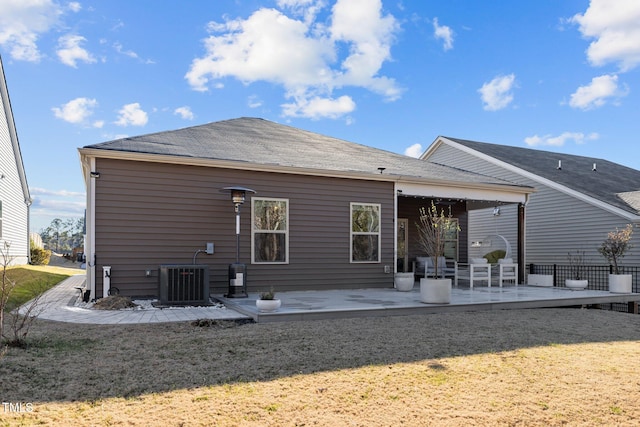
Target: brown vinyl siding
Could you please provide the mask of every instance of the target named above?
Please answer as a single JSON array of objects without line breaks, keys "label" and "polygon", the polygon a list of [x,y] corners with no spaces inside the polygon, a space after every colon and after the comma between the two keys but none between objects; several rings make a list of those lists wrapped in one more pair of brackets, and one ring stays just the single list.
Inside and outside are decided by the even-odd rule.
[{"label": "brown vinyl siding", "polygon": [[[205,248],[207,242],[215,243],[215,255],[197,255],[197,264],[209,264],[211,293],[224,294],[228,288],[227,277],[228,264],[235,262],[236,250],[235,218],[229,194],[220,192],[223,187],[238,185],[254,189],[257,197],[286,198],[289,202],[289,264],[250,264],[251,236],[251,194],[241,209],[240,262],[247,263],[247,282],[249,292],[257,292],[273,286],[277,291],[374,287],[393,287],[393,275],[384,273],[384,265],[393,266],[394,232],[393,183],[261,172],[97,158],[96,169],[101,175],[96,180],[96,295],[102,295],[102,266],[111,266],[111,286],[119,289],[121,294],[133,296],[157,296],[158,280],[157,267],[162,264],[191,263],[196,250]],[[355,264],[349,262],[350,202],[377,203],[382,205],[381,263]],[[146,278],[144,272],[152,269],[152,278]]]}]

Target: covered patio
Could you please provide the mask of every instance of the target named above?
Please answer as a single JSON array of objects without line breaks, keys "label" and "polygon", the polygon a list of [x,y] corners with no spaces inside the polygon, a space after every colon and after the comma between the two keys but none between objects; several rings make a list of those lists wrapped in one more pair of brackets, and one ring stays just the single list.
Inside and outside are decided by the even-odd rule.
[{"label": "covered patio", "polygon": [[257,310],[256,305],[257,294],[250,294],[248,298],[226,298],[222,296],[213,296],[227,307],[253,318],[257,322],[266,322],[382,316],[389,316],[454,312],[581,306],[615,303],[631,303],[640,301],[640,293],[624,294],[614,294],[607,291],[586,290],[576,291],[558,287],[517,286],[493,287],[453,287],[451,304],[427,304],[420,302],[419,285],[409,292],[400,292],[394,289],[360,289],[313,291],[297,291],[281,292],[276,295],[282,302],[281,308],[272,313],[262,313]]},{"label": "covered patio", "polygon": [[[518,283],[525,283],[526,254],[524,250],[525,228],[525,209],[529,194],[525,192],[499,191],[480,191],[474,188],[445,188],[429,187],[428,189],[410,186],[403,186],[397,190],[396,203],[396,272],[415,272],[415,262],[417,258],[428,256],[419,245],[417,224],[420,220],[420,209],[429,207],[433,203],[436,207],[452,217],[459,228],[446,239],[444,255],[448,261],[454,261],[462,265],[468,264],[472,258],[481,258],[493,252],[503,252],[499,258],[511,258],[518,266]],[[497,264],[497,260],[489,259],[489,263]]]}]

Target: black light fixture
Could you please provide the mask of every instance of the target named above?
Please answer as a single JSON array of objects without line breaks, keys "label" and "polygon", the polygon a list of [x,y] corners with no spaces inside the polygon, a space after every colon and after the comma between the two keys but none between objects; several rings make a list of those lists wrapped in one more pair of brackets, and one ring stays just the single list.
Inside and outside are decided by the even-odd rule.
[{"label": "black light fixture", "polygon": [[93,178],[98,178],[100,177],[100,173],[96,171],[91,171],[90,173],[90,177]]},{"label": "black light fixture", "polygon": [[245,187],[235,186],[222,188],[221,192],[229,192],[236,216],[236,262],[229,265],[229,285],[228,292],[225,297],[233,298],[248,297],[246,286],[246,265],[240,262],[240,210],[241,206],[245,201],[247,192],[256,193],[256,191]]}]

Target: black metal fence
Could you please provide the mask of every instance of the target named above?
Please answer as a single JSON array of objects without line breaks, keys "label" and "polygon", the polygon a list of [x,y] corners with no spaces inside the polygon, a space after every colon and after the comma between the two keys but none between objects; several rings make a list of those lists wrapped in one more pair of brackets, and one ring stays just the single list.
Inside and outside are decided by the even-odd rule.
[{"label": "black metal fence", "polygon": [[[565,287],[565,279],[573,279],[572,272],[576,267],[565,264],[528,264],[527,268],[528,274],[538,274],[553,275],[553,287]],[[613,266],[609,265],[585,265],[581,267],[581,278],[588,281],[588,289],[597,290],[608,291],[608,276],[613,273]],[[619,266],[620,274],[632,274],[632,292],[636,293],[640,291],[640,266]],[[606,304],[610,310],[628,312],[628,305],[625,303],[614,303],[610,304]]]}]

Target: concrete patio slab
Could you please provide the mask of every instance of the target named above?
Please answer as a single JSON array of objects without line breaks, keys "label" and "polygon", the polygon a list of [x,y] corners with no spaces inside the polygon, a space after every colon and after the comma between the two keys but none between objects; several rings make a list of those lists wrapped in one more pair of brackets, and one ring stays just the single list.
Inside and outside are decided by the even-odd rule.
[{"label": "concrete patio slab", "polygon": [[250,294],[248,298],[226,298],[222,296],[214,296],[229,308],[249,316],[258,322],[377,316],[422,314],[443,312],[538,308],[588,305],[640,301],[640,294],[615,294],[605,291],[586,290],[576,291],[563,288],[525,286],[521,285],[500,287],[460,287],[452,289],[451,304],[427,304],[420,302],[419,285],[409,292],[400,292],[394,289],[364,289],[313,291],[297,291],[281,292],[276,295],[282,302],[281,308],[276,312],[268,313],[260,313],[254,304],[259,294]]},{"label": "concrete patio slab", "polygon": [[212,299],[220,301],[223,305],[211,307],[179,307],[115,310],[98,310],[86,307],[79,303],[80,293],[77,288],[85,285],[85,275],[77,275],[70,277],[43,294],[38,306],[40,319],[83,324],[127,324],[190,321],[201,319],[242,320],[252,319],[257,322],[266,322],[376,316],[383,316],[491,310],[576,306],[640,301],[640,293],[616,294],[605,291],[586,290],[576,291],[563,288],[527,286],[483,287],[460,287],[452,289],[452,299],[450,304],[425,304],[420,302],[419,285],[409,292],[400,292],[394,289],[353,289],[343,290],[278,292],[277,296],[282,302],[282,307],[275,313],[260,313],[255,304],[258,294],[249,294],[249,298],[226,298],[221,295],[212,295]]}]

